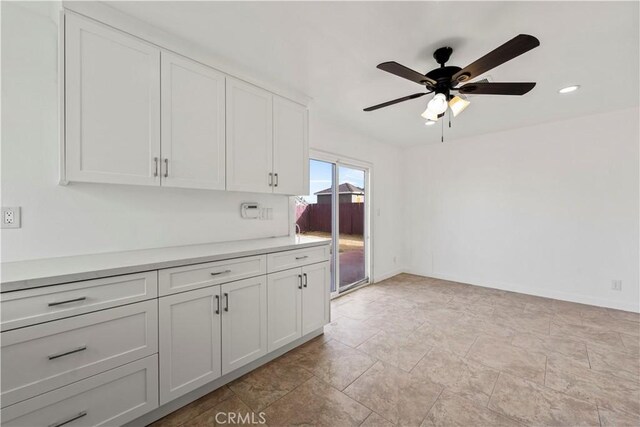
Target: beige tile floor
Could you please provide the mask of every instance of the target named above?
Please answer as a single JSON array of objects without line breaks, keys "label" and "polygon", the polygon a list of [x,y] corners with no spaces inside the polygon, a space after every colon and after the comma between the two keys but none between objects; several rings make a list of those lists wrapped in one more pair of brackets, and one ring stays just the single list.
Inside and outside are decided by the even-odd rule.
[{"label": "beige tile floor", "polygon": [[505,425],[602,426],[640,426],[640,316],[636,314],[403,274],[344,296],[332,301],[332,323],[325,328],[325,334],[158,421],[153,426],[214,426],[218,412],[254,413],[254,421],[262,411],[268,425],[380,426],[399,425],[422,426],[501,426]]}]

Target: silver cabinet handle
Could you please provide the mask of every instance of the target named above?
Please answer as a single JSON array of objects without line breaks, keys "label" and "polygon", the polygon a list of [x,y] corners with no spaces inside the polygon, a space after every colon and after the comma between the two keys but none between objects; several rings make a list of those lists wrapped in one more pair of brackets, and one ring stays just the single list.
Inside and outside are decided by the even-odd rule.
[{"label": "silver cabinet handle", "polygon": [[49,360],[53,360],[58,358],[76,353],[83,351],[87,349],[87,345],[82,345],[84,346],[78,347],[78,348],[47,356]]},{"label": "silver cabinet handle", "polygon": [[229,310],[229,295],[228,293],[224,293],[225,301],[225,306],[224,311],[228,312]]},{"label": "silver cabinet handle", "polygon": [[301,260],[306,259],[309,257],[305,255],[306,256],[301,256],[294,258],[297,260]]},{"label": "silver cabinet handle", "polygon": [[307,274],[305,273],[303,273],[304,281],[304,285],[303,285],[306,289],[308,282]]},{"label": "silver cabinet handle", "polygon": [[80,298],[76,298],[68,300],[56,302],[52,302],[48,303],[49,308],[50,307],[77,302],[84,301],[88,298],[85,297],[78,297]]},{"label": "silver cabinet handle", "polygon": [[159,168],[158,157],[154,157],[155,169],[154,173],[154,177],[157,177],[159,173],[158,166]]},{"label": "silver cabinet handle", "polygon": [[275,173],[275,182],[274,187],[278,187],[279,180],[278,173]]},{"label": "silver cabinet handle", "polygon": [[48,427],[60,427],[67,424],[72,422],[87,415],[87,411],[83,411],[65,420],[54,423],[49,425]]},{"label": "silver cabinet handle", "polygon": [[223,270],[225,271],[215,272],[209,273],[212,275],[210,276],[215,276],[223,274],[229,273],[232,271],[230,270]]},{"label": "silver cabinet handle", "polygon": [[216,309],[215,313],[218,314],[220,314],[220,299],[219,295],[215,295],[217,308]]},{"label": "silver cabinet handle", "polygon": [[298,289],[302,289],[302,275],[298,275],[299,282]]},{"label": "silver cabinet handle", "polygon": [[165,171],[164,176],[165,178],[168,177],[168,165],[169,161],[168,158],[166,158],[164,159],[165,167]]},{"label": "silver cabinet handle", "polygon": [[273,186],[273,173],[269,173],[269,186]]}]

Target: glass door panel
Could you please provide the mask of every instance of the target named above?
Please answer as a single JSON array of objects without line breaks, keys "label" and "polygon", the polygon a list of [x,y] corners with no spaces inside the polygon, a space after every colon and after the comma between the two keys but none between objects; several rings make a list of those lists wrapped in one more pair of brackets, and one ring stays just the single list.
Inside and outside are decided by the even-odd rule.
[{"label": "glass door panel", "polygon": [[[297,231],[301,234],[305,235],[331,238],[335,243],[334,229],[333,225],[335,221],[334,212],[334,177],[336,173],[336,167],[333,163],[311,159],[309,167],[310,179],[310,194],[296,197],[296,215],[295,213]],[[335,254],[331,255],[331,292],[336,294],[337,290],[335,278]]]},{"label": "glass door panel", "polygon": [[296,229],[298,233],[305,235],[332,238],[331,273],[331,295],[336,295],[355,286],[368,282],[369,278],[368,267],[368,219],[367,190],[368,170],[340,163],[311,159],[309,167],[310,175],[310,194],[297,196],[295,209]]},{"label": "glass door panel", "polygon": [[339,291],[344,291],[367,280],[365,250],[365,222],[366,218],[365,199],[365,188],[366,174],[364,170],[340,165],[338,169],[339,179],[338,193],[339,231],[338,243],[339,285]]}]

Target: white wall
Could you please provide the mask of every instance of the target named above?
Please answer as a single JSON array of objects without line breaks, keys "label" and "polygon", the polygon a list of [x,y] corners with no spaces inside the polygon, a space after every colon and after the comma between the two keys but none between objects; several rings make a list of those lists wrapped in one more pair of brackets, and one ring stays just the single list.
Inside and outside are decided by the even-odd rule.
[{"label": "white wall", "polygon": [[[288,198],[284,196],[259,195],[255,194],[91,184],[76,184],[66,187],[57,185],[58,173],[58,155],[57,34],[55,4],[2,2],[2,145],[1,150],[2,206],[22,206],[22,229],[2,231],[2,262],[37,258],[263,237],[288,234]],[[238,213],[242,201],[256,201],[274,210],[274,219],[269,221],[242,220]]]},{"label": "white wall", "polygon": [[402,222],[403,214],[402,174],[401,167],[401,149],[365,137],[330,119],[315,114],[311,116],[310,129],[310,148],[337,155],[336,160],[341,159],[347,162],[349,158],[371,163],[371,223],[373,276],[374,281],[379,281],[404,271],[405,246],[402,238],[404,227]]},{"label": "white wall", "polygon": [[[404,154],[408,270],[414,273],[507,290],[635,311],[639,311],[639,118],[639,109],[631,109],[485,135],[407,150]],[[611,279],[623,280],[622,293],[611,290]]]}]

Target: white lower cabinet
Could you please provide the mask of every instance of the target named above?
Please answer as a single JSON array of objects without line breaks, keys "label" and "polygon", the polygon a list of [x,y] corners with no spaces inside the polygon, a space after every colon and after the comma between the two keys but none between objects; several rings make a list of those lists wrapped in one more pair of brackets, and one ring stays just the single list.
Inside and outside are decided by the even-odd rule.
[{"label": "white lower cabinet", "polygon": [[324,326],[329,321],[330,269],[329,261],[278,272],[268,275],[268,334],[269,351],[272,351]]},{"label": "white lower cabinet", "polygon": [[329,299],[330,293],[330,262],[325,262],[302,267],[303,279],[302,306],[302,334],[304,335],[324,326],[329,322],[329,317],[330,303]]},{"label": "white lower cabinet", "polygon": [[267,286],[266,275],[221,285],[222,301],[222,374],[226,374],[259,358],[267,353]]},{"label": "white lower cabinet", "polygon": [[221,376],[221,329],[220,286],[209,287],[159,298],[159,341],[160,363],[160,403],[164,404]]},{"label": "white lower cabinet", "polygon": [[268,275],[268,285],[267,289],[268,299],[268,350],[272,351],[280,347],[289,343],[302,336],[302,268],[296,268]]},{"label": "white lower cabinet", "polygon": [[138,303],[9,331],[2,334],[2,355],[1,366],[2,406],[6,406],[119,366],[124,364],[156,353],[158,348],[157,325],[157,302],[153,300]]},{"label": "white lower cabinet", "polygon": [[2,427],[58,427],[63,425],[94,426],[114,426],[121,425],[133,420],[158,407],[158,384],[157,355],[153,355],[99,374],[5,408],[2,412]]}]

